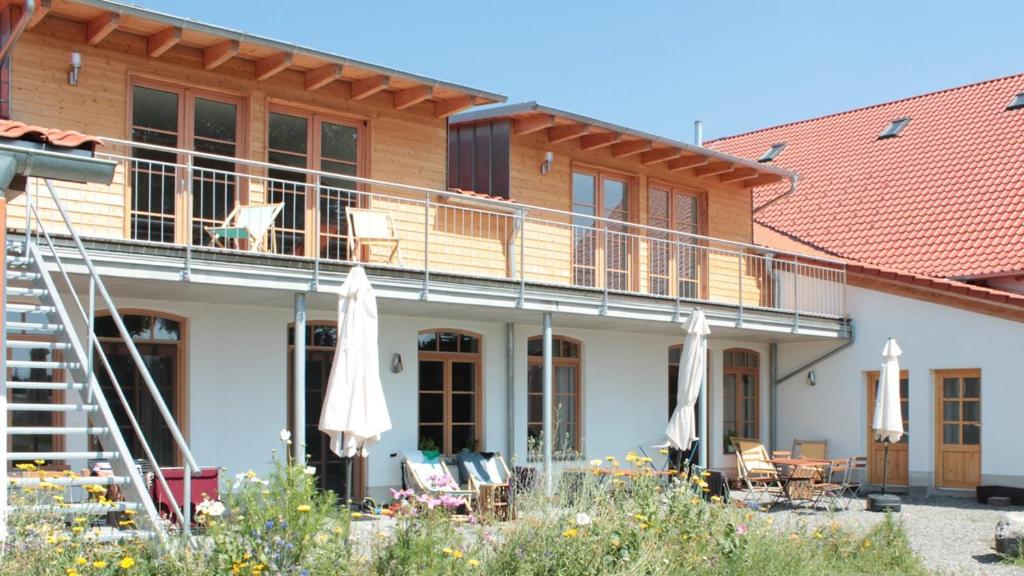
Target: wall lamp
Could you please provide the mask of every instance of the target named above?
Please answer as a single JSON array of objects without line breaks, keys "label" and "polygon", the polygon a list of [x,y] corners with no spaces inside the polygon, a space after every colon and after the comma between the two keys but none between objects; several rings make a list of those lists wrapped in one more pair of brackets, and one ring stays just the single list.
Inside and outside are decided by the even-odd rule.
[{"label": "wall lamp", "polygon": [[68,77],[68,83],[72,86],[77,86],[82,62],[81,54],[77,52],[71,52],[71,68]]},{"label": "wall lamp", "polygon": [[395,353],[392,358],[391,369],[392,373],[398,374],[404,371],[404,365],[402,357],[400,353]]},{"label": "wall lamp", "polygon": [[808,385],[813,386],[817,385],[816,384],[816,375],[815,371],[812,370],[808,372],[807,377],[807,381]]},{"label": "wall lamp", "polygon": [[544,160],[540,167],[542,175],[547,175],[550,171],[553,163],[554,157],[554,153],[549,151],[545,153]]}]

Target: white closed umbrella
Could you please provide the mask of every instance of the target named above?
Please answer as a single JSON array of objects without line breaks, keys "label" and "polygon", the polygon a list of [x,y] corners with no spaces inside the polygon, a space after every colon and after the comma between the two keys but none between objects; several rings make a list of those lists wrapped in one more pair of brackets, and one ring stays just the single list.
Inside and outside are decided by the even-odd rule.
[{"label": "white closed umbrella", "polygon": [[874,437],[885,444],[883,467],[883,484],[882,493],[885,494],[887,486],[887,470],[888,448],[890,444],[898,442],[902,437],[904,433],[900,393],[900,374],[899,357],[902,351],[895,339],[889,337],[883,350],[883,360],[878,390],[876,396],[872,426]]},{"label": "white closed umbrella", "polygon": [[330,450],[341,457],[350,458],[358,454],[365,456],[369,446],[380,440],[381,434],[392,427],[380,377],[378,338],[378,316],[375,295],[363,267],[355,267],[350,272],[341,289],[338,300],[338,340],[319,422],[319,430],[330,437]]},{"label": "white closed umbrella", "polygon": [[706,373],[707,345],[707,336],[711,333],[702,310],[697,309],[690,317],[686,327],[687,334],[684,341],[678,375],[678,387],[677,404],[665,430],[670,444],[680,450],[687,450],[698,437],[695,424],[695,411],[694,407],[698,400],[702,383]]}]

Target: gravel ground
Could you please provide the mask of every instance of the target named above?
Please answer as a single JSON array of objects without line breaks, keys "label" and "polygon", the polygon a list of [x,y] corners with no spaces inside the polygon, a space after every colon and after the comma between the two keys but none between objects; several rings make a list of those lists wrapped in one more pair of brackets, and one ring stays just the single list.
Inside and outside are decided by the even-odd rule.
[{"label": "gravel ground", "polygon": [[[994,550],[994,530],[1001,514],[1008,511],[1022,511],[1021,507],[995,508],[979,504],[974,499],[944,496],[922,497],[910,497],[904,496],[902,511],[898,516],[904,525],[913,549],[919,553],[928,567],[943,575],[1023,575],[1024,569],[999,562]],[[826,525],[834,520],[850,530],[866,530],[884,518],[883,514],[869,512],[864,509],[864,499],[852,501],[849,511],[830,512],[802,507],[779,506],[768,513],[775,519],[775,525],[783,528],[804,522],[811,526],[818,524]],[[734,497],[744,498],[744,493],[733,491]]]}]

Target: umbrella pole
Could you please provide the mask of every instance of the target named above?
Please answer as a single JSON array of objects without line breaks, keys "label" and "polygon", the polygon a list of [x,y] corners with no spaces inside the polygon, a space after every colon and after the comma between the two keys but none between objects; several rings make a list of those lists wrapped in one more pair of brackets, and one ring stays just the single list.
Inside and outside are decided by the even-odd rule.
[{"label": "umbrella pole", "polygon": [[888,462],[889,442],[887,439],[884,444],[883,465],[883,478],[882,495],[885,495],[887,490],[887,476]]}]

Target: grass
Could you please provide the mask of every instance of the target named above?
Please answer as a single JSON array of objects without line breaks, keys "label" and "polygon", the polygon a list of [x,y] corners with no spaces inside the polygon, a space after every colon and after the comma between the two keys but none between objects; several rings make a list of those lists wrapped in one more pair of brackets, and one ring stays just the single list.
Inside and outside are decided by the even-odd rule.
[{"label": "grass", "polygon": [[[497,522],[485,517],[459,518],[439,504],[403,494],[393,508],[395,518],[386,532],[354,529],[353,515],[338,507],[333,494],[317,490],[308,469],[277,460],[275,470],[265,479],[252,474],[239,475],[224,492],[224,507],[208,506],[200,517],[206,532],[189,547],[174,537],[165,545],[152,540],[102,544],[89,537],[90,528],[72,532],[62,518],[12,517],[12,536],[7,543],[0,576],[162,574],[325,575],[366,574],[412,576],[489,574],[506,576],[665,575],[692,573],[718,575],[927,574],[922,562],[910,549],[900,522],[890,517],[865,534],[848,532],[836,525],[816,529],[773,526],[770,516],[704,498],[704,481],[699,476],[665,486],[653,477],[582,474],[562,478],[551,496],[535,489],[519,494],[517,521]],[[634,455],[625,466],[643,466]]]}]

